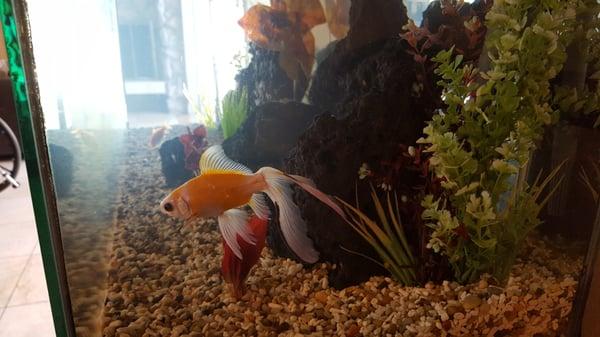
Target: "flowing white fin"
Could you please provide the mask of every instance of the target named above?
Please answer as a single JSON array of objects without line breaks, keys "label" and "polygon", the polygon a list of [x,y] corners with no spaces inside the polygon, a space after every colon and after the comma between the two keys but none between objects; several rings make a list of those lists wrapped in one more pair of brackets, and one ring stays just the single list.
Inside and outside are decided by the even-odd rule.
[{"label": "flowing white fin", "polygon": [[284,237],[287,243],[292,250],[299,258],[308,263],[313,263],[317,262],[319,258],[319,254],[315,249],[312,241],[307,235],[307,230],[306,225],[300,214],[300,211],[295,203],[293,202],[291,185],[294,181],[280,171],[276,169],[268,167],[264,167],[257,171],[257,174],[261,174],[264,178],[267,186],[264,191],[279,209],[279,220],[281,229]]},{"label": "flowing white fin", "polygon": [[231,209],[226,211],[218,217],[218,224],[222,235],[226,243],[240,260],[243,259],[237,239],[237,234],[245,241],[254,245],[256,244],[256,239],[250,230],[247,225],[248,219],[248,213],[239,209]]},{"label": "flowing white fin", "polygon": [[264,220],[268,220],[270,215],[270,211],[267,203],[263,194],[259,193],[255,193],[248,204],[256,215],[257,215],[257,217]]},{"label": "flowing white fin", "polygon": [[289,174],[285,174],[297,181],[297,183],[302,183],[310,186],[316,188],[316,184],[310,179],[302,176]]},{"label": "flowing white fin", "polygon": [[327,205],[339,215],[343,218],[346,217],[344,212],[340,206],[328,195],[324,193],[317,189],[315,183],[311,179],[296,175],[286,175],[289,177],[297,184],[306,191]]},{"label": "flowing white fin", "polygon": [[201,174],[212,174],[227,173],[252,174],[253,172],[247,167],[228,158],[220,145],[215,145],[208,148],[202,155],[199,162],[199,166]]}]

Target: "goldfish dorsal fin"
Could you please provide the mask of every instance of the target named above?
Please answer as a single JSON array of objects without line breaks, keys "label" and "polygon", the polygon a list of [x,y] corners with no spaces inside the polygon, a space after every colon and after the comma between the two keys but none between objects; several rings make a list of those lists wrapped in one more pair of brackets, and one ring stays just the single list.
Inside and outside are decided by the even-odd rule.
[{"label": "goldfish dorsal fin", "polygon": [[199,166],[201,174],[217,174],[228,173],[249,174],[254,173],[247,167],[228,158],[220,145],[214,145],[207,149],[202,155],[199,162]]}]

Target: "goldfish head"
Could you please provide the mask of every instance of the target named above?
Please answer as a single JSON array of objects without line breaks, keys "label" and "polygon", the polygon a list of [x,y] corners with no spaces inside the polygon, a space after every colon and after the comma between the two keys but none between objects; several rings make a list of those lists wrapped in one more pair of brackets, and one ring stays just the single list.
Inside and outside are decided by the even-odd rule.
[{"label": "goldfish head", "polygon": [[176,189],[176,190],[169,194],[160,204],[160,211],[165,214],[169,216],[177,218],[183,220],[189,219],[192,215],[192,213],[188,199],[184,193],[182,193],[180,189]]}]

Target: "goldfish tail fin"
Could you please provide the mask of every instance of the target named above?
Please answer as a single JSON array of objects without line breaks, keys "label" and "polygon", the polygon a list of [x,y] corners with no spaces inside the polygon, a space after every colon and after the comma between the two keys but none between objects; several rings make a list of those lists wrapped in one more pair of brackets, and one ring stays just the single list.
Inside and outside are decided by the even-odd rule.
[{"label": "goldfish tail fin", "polygon": [[334,210],[341,217],[345,218],[344,212],[336,202],[331,197],[317,189],[313,181],[307,178],[300,176],[286,174],[276,169],[268,167],[263,167],[256,173],[264,176],[267,187],[264,191],[279,208],[280,223],[283,235],[291,249],[304,261],[312,264],[318,260],[318,252],[314,249],[312,241],[307,235],[306,225],[300,214],[298,207],[293,203],[291,185],[293,182]]},{"label": "goldfish tail fin", "polygon": [[343,218],[345,218],[345,214],[341,207],[335,202],[333,198],[328,195],[317,189],[315,183],[311,179],[304,177],[296,175],[286,175],[289,177],[298,185],[303,188],[303,189],[328,206]]},{"label": "goldfish tail fin", "polygon": [[263,176],[266,184],[264,191],[267,195],[279,209],[279,221],[284,238],[291,249],[299,258],[307,263],[313,263],[317,262],[319,258],[319,254],[315,249],[312,241],[307,235],[307,230],[306,225],[300,214],[300,210],[293,201],[291,185],[295,181],[277,169],[267,167],[263,167],[255,173]]}]

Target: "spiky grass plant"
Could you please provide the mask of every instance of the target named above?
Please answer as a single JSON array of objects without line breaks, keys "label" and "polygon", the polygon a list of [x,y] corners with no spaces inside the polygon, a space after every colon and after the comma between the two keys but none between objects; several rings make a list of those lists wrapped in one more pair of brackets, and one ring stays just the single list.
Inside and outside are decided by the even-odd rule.
[{"label": "spiky grass plant", "polygon": [[381,259],[381,262],[371,259],[376,263],[388,270],[396,281],[403,285],[412,285],[416,284],[416,261],[406,238],[400,216],[397,197],[394,193],[393,202],[389,192],[387,194],[384,206],[371,184],[371,195],[377,214],[379,218],[379,222],[371,219],[363,212],[358,207],[358,200],[356,207],[349,204],[343,200],[337,199],[343,204],[348,216],[347,223],[373,247]]},{"label": "spiky grass plant", "polygon": [[216,115],[212,106],[206,102],[208,102],[205,96],[200,96],[198,102],[195,101],[186,85],[184,84],[182,93],[192,108],[196,117],[198,121],[204,125],[209,129],[213,130],[217,128],[217,122],[220,118],[220,116]]},{"label": "spiky grass plant", "polygon": [[598,162],[591,162],[591,170],[587,170],[582,166],[579,172],[579,177],[584,184],[588,189],[592,196],[593,200],[597,203],[600,199],[600,161]]},{"label": "spiky grass plant", "polygon": [[221,125],[224,139],[230,138],[247,118],[248,102],[248,96],[246,88],[242,88],[237,90],[229,91],[223,99],[222,106],[223,115],[222,113]]}]

